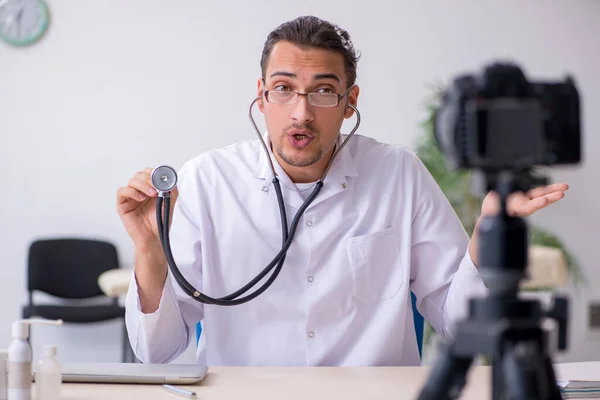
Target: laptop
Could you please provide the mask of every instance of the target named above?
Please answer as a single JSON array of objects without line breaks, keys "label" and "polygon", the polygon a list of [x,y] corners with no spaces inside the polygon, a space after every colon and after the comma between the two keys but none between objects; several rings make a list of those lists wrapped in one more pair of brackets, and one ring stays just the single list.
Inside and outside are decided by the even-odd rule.
[{"label": "laptop", "polygon": [[203,380],[208,371],[208,367],[194,364],[154,364],[132,363],[65,363],[61,365],[63,382],[117,383],[158,384],[193,384]]}]

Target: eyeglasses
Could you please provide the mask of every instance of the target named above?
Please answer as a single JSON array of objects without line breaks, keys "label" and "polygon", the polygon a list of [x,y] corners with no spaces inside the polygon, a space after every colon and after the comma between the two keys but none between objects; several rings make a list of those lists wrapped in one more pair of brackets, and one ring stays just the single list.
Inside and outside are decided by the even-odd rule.
[{"label": "eyeglasses", "polygon": [[343,94],[316,92],[303,93],[292,91],[266,90],[264,92],[264,96],[267,102],[274,104],[282,104],[287,105],[296,104],[298,101],[300,96],[307,96],[309,104],[318,107],[334,107],[338,105],[343,97],[345,97],[355,85],[351,85]]}]

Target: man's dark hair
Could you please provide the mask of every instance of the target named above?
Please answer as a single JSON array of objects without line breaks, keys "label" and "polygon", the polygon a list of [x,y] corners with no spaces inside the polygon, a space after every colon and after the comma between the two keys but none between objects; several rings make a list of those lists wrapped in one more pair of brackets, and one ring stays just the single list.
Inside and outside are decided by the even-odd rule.
[{"label": "man's dark hair", "polygon": [[333,51],[342,55],[344,59],[345,71],[347,78],[347,88],[355,83],[356,75],[357,63],[360,57],[355,50],[348,33],[336,25],[313,16],[303,16],[284,23],[279,26],[269,34],[264,45],[260,65],[261,63],[262,78],[266,79],[266,71],[269,58],[273,48],[278,41],[287,41],[295,45],[302,47],[311,47]]}]

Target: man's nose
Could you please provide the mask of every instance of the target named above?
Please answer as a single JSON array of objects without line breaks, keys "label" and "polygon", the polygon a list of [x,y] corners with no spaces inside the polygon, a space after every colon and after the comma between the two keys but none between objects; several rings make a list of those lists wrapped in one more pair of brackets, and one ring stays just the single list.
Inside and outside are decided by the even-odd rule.
[{"label": "man's nose", "polygon": [[292,119],[299,124],[306,124],[314,120],[314,107],[310,104],[306,95],[300,95],[298,101],[294,106],[291,116]]}]

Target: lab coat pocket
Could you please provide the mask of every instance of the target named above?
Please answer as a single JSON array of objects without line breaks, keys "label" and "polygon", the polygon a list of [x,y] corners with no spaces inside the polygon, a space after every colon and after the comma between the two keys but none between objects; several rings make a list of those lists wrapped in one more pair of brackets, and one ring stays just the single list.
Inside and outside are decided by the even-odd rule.
[{"label": "lab coat pocket", "polygon": [[400,263],[399,238],[395,228],[391,227],[384,230],[356,237],[349,238],[346,246],[346,250],[351,271],[354,288],[353,293],[356,298],[366,303],[378,302],[395,296],[403,284],[403,271]]}]

